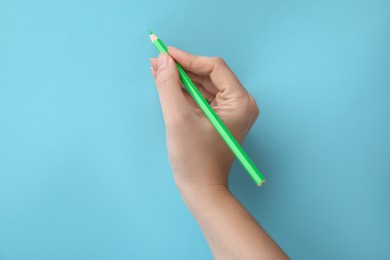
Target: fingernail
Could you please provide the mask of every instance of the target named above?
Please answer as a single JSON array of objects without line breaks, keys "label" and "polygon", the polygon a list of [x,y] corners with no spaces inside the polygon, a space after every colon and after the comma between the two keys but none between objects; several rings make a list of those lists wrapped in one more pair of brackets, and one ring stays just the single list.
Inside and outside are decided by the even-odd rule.
[{"label": "fingernail", "polygon": [[159,70],[167,66],[168,62],[168,54],[164,53],[160,53],[158,60],[158,70]]},{"label": "fingernail", "polygon": [[150,69],[151,73],[154,78],[156,77],[156,71],[152,68],[154,67],[150,67]]}]

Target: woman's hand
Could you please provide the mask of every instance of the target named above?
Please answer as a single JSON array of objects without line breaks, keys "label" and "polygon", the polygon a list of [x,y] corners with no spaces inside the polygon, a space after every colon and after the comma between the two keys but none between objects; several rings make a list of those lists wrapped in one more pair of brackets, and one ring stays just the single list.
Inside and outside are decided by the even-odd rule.
[{"label": "woman's hand", "polygon": [[215,259],[289,259],[279,247],[250,214],[228,190],[228,174],[234,159],[234,155],[194,101],[182,86],[173,58],[183,67],[214,110],[239,142],[242,142],[259,114],[259,110],[254,99],[245,89],[223,60],[218,58],[195,56],[177,49],[169,48],[170,56],[164,53],[159,55],[158,59],[151,59],[152,71],[158,89],[166,130],[167,143],[170,163],[173,169],[174,178],[182,196],[183,200],[199,224],[209,244]]},{"label": "woman's hand", "polygon": [[243,140],[259,115],[258,106],[253,98],[242,85],[223,59],[214,57],[195,56],[176,48],[169,47],[169,55],[161,53],[157,59],[151,59],[152,71],[158,91],[166,129],[166,134],[169,159],[173,170],[175,182],[180,189],[196,188],[207,189],[228,189],[228,174],[234,159],[234,155],[190,95],[182,85],[174,60],[180,64],[220,118],[225,124],[240,144]]}]

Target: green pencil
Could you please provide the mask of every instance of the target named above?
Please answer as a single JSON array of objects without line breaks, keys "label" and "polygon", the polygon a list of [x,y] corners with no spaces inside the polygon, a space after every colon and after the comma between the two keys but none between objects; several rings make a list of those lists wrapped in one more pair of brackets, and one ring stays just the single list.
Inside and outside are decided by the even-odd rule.
[{"label": "green pencil", "polygon": [[[217,115],[189,77],[181,66],[176,61],[176,65],[178,69],[181,81],[189,93],[192,97],[221,136],[225,142],[247,171],[257,185],[260,186],[265,182],[265,179],[261,172],[260,172],[246,153],[222,121]],[[168,49],[162,41],[156,35],[149,31],[150,37],[152,42],[159,52],[163,52],[168,53]]]}]

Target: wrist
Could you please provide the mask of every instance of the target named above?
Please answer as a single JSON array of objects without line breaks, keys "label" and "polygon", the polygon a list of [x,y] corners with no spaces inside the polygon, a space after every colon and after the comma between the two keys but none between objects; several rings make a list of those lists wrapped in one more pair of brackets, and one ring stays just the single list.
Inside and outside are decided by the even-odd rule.
[{"label": "wrist", "polygon": [[179,188],[179,191],[184,202],[187,207],[197,220],[209,217],[210,215],[214,214],[214,211],[218,209],[220,206],[225,204],[225,202],[230,200],[233,196],[230,192],[227,186],[222,186],[218,185],[216,186],[198,187],[194,187],[182,189]]},{"label": "wrist", "polygon": [[181,194],[189,196],[193,194],[206,193],[211,193],[215,191],[224,191],[228,190],[228,180],[229,170],[225,170],[219,169],[217,170],[216,169],[212,170],[192,171],[180,172],[174,171],[173,174],[174,181],[178,189]]},{"label": "wrist", "polygon": [[200,160],[196,160],[193,162],[186,161],[185,163],[171,162],[173,173],[174,182],[180,191],[184,192],[188,190],[201,190],[205,191],[208,190],[223,189],[228,189],[228,178],[232,162],[228,162],[219,160],[213,160],[213,162],[203,162]]}]

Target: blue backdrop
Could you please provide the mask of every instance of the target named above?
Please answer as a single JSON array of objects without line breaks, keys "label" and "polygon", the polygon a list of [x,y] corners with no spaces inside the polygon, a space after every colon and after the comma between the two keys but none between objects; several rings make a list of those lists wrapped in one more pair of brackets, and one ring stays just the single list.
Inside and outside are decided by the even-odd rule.
[{"label": "blue backdrop", "polygon": [[258,189],[238,162],[234,163],[231,174],[231,190],[293,259],[390,259],[390,4],[389,0],[339,1],[178,1],[25,1],[1,0],[0,5],[0,260],[35,259],[213,259],[197,224],[185,207],[174,185],[166,152],[165,133],[157,92],[150,74],[148,58],[157,55],[146,30],[151,29],[167,43],[196,54],[224,57],[260,106],[261,115],[244,142],[244,148],[267,177],[267,183]]}]

